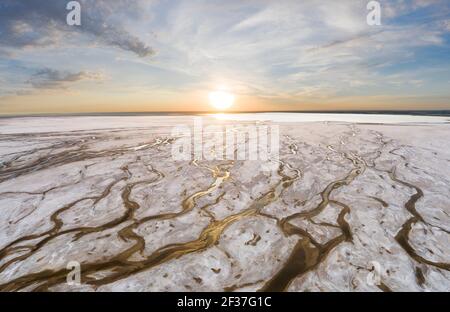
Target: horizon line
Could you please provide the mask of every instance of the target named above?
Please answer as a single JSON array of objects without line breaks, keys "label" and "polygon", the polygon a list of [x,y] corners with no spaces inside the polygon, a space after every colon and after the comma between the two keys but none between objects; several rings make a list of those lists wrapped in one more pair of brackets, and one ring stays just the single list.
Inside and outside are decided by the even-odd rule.
[{"label": "horizon line", "polygon": [[303,113],[326,114],[392,114],[396,115],[400,114],[413,115],[423,115],[446,116],[450,116],[450,109],[433,109],[429,110],[421,109],[416,110],[399,109],[395,110],[272,110],[250,111],[200,111],[140,111],[106,112],[55,112],[49,113],[45,112],[41,113],[0,113],[0,118],[29,117],[52,117],[91,116],[111,116],[156,115],[189,115],[222,114],[250,114],[273,113]]}]

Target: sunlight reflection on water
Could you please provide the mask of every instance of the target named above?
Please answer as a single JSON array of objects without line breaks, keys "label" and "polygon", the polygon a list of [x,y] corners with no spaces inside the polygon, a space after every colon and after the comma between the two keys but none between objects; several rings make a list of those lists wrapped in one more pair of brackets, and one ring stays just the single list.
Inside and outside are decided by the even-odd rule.
[{"label": "sunlight reflection on water", "polygon": [[303,113],[251,113],[229,114],[220,113],[207,115],[220,120],[245,121],[261,121],[284,122],[322,122],[326,121],[333,122],[371,123],[387,123],[391,124],[402,123],[445,123],[450,121],[449,117],[438,116],[399,115],[375,114],[335,114]]}]

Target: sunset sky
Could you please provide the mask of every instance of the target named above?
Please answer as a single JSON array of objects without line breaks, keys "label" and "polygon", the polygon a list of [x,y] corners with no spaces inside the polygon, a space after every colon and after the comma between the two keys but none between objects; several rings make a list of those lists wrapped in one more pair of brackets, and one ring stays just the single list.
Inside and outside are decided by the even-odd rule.
[{"label": "sunset sky", "polygon": [[0,114],[70,112],[196,111],[213,110],[207,95],[223,87],[236,98],[230,110],[288,110],[395,109],[450,109],[450,0],[382,1],[382,26],[368,26],[366,20],[368,0],[252,1],[96,0],[81,1],[81,26],[67,26],[66,21],[66,0],[1,0],[0,5]]}]

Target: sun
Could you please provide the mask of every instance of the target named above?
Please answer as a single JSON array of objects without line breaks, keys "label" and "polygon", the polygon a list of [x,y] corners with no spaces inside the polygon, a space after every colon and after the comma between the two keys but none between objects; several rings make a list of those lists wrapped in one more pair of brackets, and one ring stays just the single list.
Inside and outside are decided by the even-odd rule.
[{"label": "sun", "polygon": [[231,93],[223,90],[217,90],[209,93],[209,102],[211,106],[218,110],[224,110],[229,108],[233,105],[235,100],[235,96]]}]

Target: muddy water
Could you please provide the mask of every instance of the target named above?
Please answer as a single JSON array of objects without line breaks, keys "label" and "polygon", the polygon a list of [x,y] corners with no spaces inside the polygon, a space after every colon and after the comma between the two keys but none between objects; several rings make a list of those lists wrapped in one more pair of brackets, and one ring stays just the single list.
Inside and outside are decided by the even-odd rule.
[{"label": "muddy water", "polygon": [[[87,263],[82,265],[81,270],[83,273],[82,282],[92,285],[96,287],[116,281],[166,262],[194,252],[200,252],[216,244],[224,230],[229,226],[243,218],[257,215],[263,207],[278,199],[283,190],[291,185],[293,181],[299,177],[298,171],[294,177],[289,177],[283,173],[284,166],[280,164],[279,174],[282,175],[282,179],[268,192],[254,202],[251,206],[239,213],[227,217],[219,221],[214,220],[204,229],[196,240],[181,244],[173,244],[165,246],[157,250],[145,259],[141,261],[129,261],[128,259],[135,253],[143,250],[144,241],[132,231],[137,225],[150,219],[143,219],[121,230],[118,234],[125,240],[134,240],[135,244],[130,248],[113,257],[110,261],[95,263]],[[39,285],[35,290],[46,290],[53,285],[64,282],[68,271],[64,269],[55,271],[50,270],[26,275],[0,286],[0,290],[6,291],[19,290],[31,285]],[[229,177],[229,171],[220,176],[217,171],[213,170],[214,174],[220,179],[214,182],[212,186],[205,191],[201,191],[187,198],[184,202],[186,205],[181,213],[187,209],[191,209],[190,204],[195,205],[195,199],[209,193],[216,188],[218,183]],[[138,204],[129,200],[129,196],[132,186],[128,185],[125,189],[122,196],[129,215],[132,215],[137,208],[138,210]],[[106,277],[99,279],[92,278],[90,275],[100,270],[104,271],[108,270],[114,272]]]},{"label": "muddy water", "polygon": [[[296,235],[301,237],[292,251],[288,259],[281,269],[261,288],[261,291],[273,291],[277,292],[286,290],[294,279],[317,267],[326,257],[331,250],[339,244],[345,241],[351,242],[352,236],[350,228],[348,224],[345,220],[345,216],[350,213],[350,207],[337,201],[330,199],[332,192],[341,187],[349,184],[366,169],[363,161],[351,155],[346,155],[356,167],[343,179],[330,183],[321,193],[321,202],[312,210],[293,214],[283,219],[278,222],[280,228],[286,236]],[[322,212],[331,203],[340,206],[342,209],[337,218],[336,222],[341,230],[341,235],[333,239],[322,245],[315,241],[313,237],[306,231],[291,224],[290,221],[298,218],[310,220]]]},{"label": "muddy water", "polygon": [[413,225],[420,222],[428,226],[432,226],[424,220],[424,219],[416,209],[416,204],[423,196],[423,191],[418,187],[410,183],[401,180],[396,177],[395,170],[391,170],[389,174],[392,180],[416,191],[404,205],[405,209],[412,215],[402,226],[400,230],[395,237],[397,241],[408,254],[412,258],[418,263],[430,265],[444,270],[450,271],[450,263],[436,262],[428,260],[419,255],[411,245],[409,241],[409,235]]},{"label": "muddy water", "polygon": [[[127,167],[122,167],[123,175],[116,178],[97,196],[83,197],[55,211],[50,217],[52,228],[44,232],[18,238],[0,250],[0,260],[6,259],[0,267],[0,274],[13,264],[29,258],[52,240],[62,235],[73,234],[75,241],[88,234],[101,232],[121,227],[117,234],[121,241],[128,243],[127,248],[103,261],[82,263],[82,282],[95,288],[133,275],[186,255],[203,251],[216,245],[227,228],[242,219],[254,216],[270,217],[277,220],[277,225],[285,236],[299,237],[289,256],[274,275],[268,280],[229,286],[224,290],[231,291],[243,287],[263,283],[262,291],[284,291],[296,279],[317,268],[335,247],[343,243],[352,243],[353,237],[352,230],[346,220],[351,213],[352,203],[343,203],[333,199],[333,192],[350,184],[369,167],[376,169],[376,162],[387,142],[380,137],[380,148],[372,153],[375,157],[369,161],[370,167],[363,158],[351,152],[342,152],[331,145],[327,146],[328,150],[341,155],[352,163],[353,167],[346,176],[330,183],[320,192],[321,202],[311,210],[297,212],[282,219],[262,213],[263,208],[282,197],[283,192],[303,177],[303,172],[286,162],[280,162],[278,171],[279,181],[248,207],[238,213],[217,220],[208,208],[219,203],[227,193],[222,192],[206,205],[198,207],[199,198],[215,195],[222,185],[232,179],[230,169],[234,163],[228,163],[210,167],[192,161],[192,165],[210,172],[212,181],[207,187],[188,196],[182,200],[180,210],[173,213],[165,213],[136,219],[136,213],[140,208],[139,203],[131,199],[132,190],[138,185],[150,187],[164,179],[163,173],[151,167],[152,178],[135,182]],[[170,139],[159,138],[155,141],[134,147],[126,147],[113,150],[89,151],[85,145],[68,140],[60,144],[51,146],[48,150],[65,148],[70,150],[54,153],[49,157],[41,157],[27,162],[21,159],[43,150],[39,149],[16,156],[0,170],[0,182],[32,172],[72,162],[108,156],[117,156],[127,152],[154,148],[172,143]],[[184,243],[171,244],[158,249],[148,256],[144,256],[145,240],[134,231],[141,225],[152,220],[166,220],[176,218],[195,210],[207,214],[211,221],[194,240]],[[113,187],[120,185],[121,197],[124,208],[123,215],[97,227],[80,227],[62,230],[64,225],[60,215],[83,201],[89,201],[95,204],[109,196]],[[394,171],[389,174],[393,181],[416,191],[404,205],[411,216],[401,227],[395,238],[398,243],[419,266],[431,265],[440,269],[449,270],[449,264],[427,260],[420,256],[410,243],[409,238],[412,227],[418,223],[428,224],[416,209],[416,203],[424,196],[422,190],[410,183],[398,179]],[[34,290],[40,291],[46,290],[55,285],[65,282],[68,271],[64,269],[39,271],[16,278],[0,286],[1,291]],[[307,231],[293,224],[296,219],[303,219],[322,226],[340,229],[340,234],[326,242],[321,244]],[[337,206],[341,209],[334,223],[316,223],[314,219],[331,205]],[[419,286],[427,282],[421,267],[415,267],[415,272]],[[301,154],[297,144],[291,143],[288,147],[291,155]],[[383,200],[372,196],[371,198],[386,208],[390,205]],[[245,246],[252,246],[262,237],[254,236]],[[384,291],[391,291],[387,284],[381,283],[378,287]],[[348,140],[341,140],[341,145],[345,146]],[[352,132],[352,137],[356,136],[356,132]]]},{"label": "muddy water", "polygon": [[[197,161],[192,161],[193,165],[210,171],[214,181],[207,189],[196,192],[182,201],[182,208],[180,212],[146,217],[140,220],[134,220],[135,212],[140,208],[138,203],[130,199],[130,194],[135,186],[143,184],[151,185],[165,177],[162,173],[151,168],[157,178],[125,184],[121,196],[126,211],[122,216],[99,227],[82,227],[61,231],[63,224],[58,216],[83,200],[91,200],[96,203],[108,196],[112,187],[120,182],[126,182],[132,177],[127,167],[123,168],[125,175],[109,185],[100,196],[82,198],[56,211],[50,218],[54,225],[52,229],[43,233],[20,238],[6,246],[0,253],[0,259],[21,248],[29,248],[28,252],[5,263],[0,270],[4,270],[12,263],[26,259],[55,237],[73,232],[76,240],[85,235],[110,229],[126,222],[130,223],[118,232],[118,236],[125,242],[134,242],[130,247],[104,262],[86,263],[82,265],[82,282],[96,287],[116,281],[188,254],[205,250],[216,244],[224,230],[232,224],[244,218],[261,214],[262,208],[277,200],[285,189],[291,186],[293,182],[302,177],[302,172],[289,164],[280,161],[278,175],[282,178],[272,189],[256,200],[246,209],[237,214],[231,215],[221,220],[217,220],[210,213],[211,221],[196,240],[181,244],[173,244],[162,247],[147,257],[142,256],[146,241],[134,232],[138,226],[152,220],[162,220],[176,218],[193,210],[196,206],[196,202],[199,198],[213,193],[219,186],[231,177],[227,166],[208,167],[199,165]],[[342,241],[351,240],[350,229],[344,218],[350,211],[350,207],[329,199],[332,191],[349,183],[364,170],[359,160],[352,155],[343,154],[346,158],[351,160],[355,167],[346,178],[330,183],[322,193],[322,202],[313,210],[292,215],[278,223],[285,235],[297,235],[301,237],[283,268],[265,285],[264,290],[284,290],[294,278],[314,267],[323,260],[331,249]],[[341,235],[321,246],[307,232],[288,223],[295,218],[305,218],[310,219],[322,212],[330,202],[343,208],[336,221],[342,231]],[[63,163],[105,156],[124,152],[124,150],[105,151],[92,153],[84,151],[82,146],[79,150],[63,152],[43,161],[40,159],[30,164],[15,168],[10,168],[2,173],[5,178],[15,177],[28,172],[42,169]],[[51,286],[65,281],[67,270],[63,269],[55,271],[49,270],[23,276],[0,286],[0,290],[12,291],[34,286],[36,290],[46,290]],[[18,244],[38,238],[43,238],[38,244],[27,246],[17,246]],[[110,272],[107,276],[99,279],[93,276],[98,272]],[[144,260],[134,261],[128,260],[138,252]],[[160,139],[148,147],[156,146],[169,141]],[[215,199],[216,204],[220,201],[224,193]],[[207,212],[207,205],[199,209]]]}]

